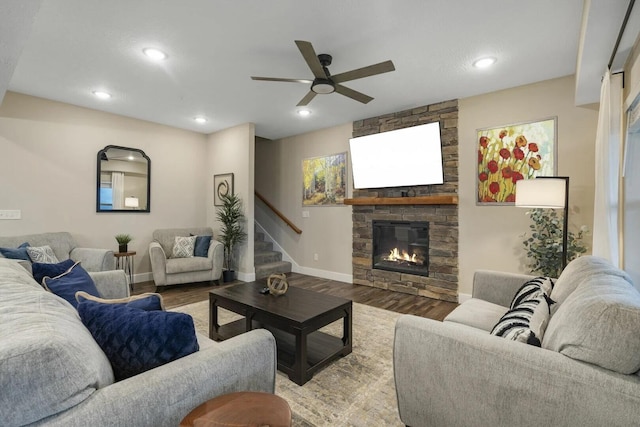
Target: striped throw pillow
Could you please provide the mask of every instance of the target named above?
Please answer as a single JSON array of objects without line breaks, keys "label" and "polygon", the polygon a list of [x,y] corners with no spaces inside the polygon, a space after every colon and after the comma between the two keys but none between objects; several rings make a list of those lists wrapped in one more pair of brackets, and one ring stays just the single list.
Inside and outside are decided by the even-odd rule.
[{"label": "striped throw pillow", "polygon": [[529,299],[535,299],[539,297],[541,293],[544,293],[547,297],[550,306],[553,302],[549,298],[555,282],[550,277],[536,277],[522,285],[516,293],[510,305],[511,310],[521,303]]}]

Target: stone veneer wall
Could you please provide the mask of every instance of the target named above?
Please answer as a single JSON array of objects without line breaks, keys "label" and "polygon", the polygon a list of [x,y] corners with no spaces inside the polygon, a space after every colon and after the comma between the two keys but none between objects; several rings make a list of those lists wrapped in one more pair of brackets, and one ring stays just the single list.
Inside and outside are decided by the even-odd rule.
[{"label": "stone veneer wall", "polygon": [[[458,205],[353,205],[353,283],[370,286],[443,300],[457,302],[458,278]],[[364,197],[400,197],[402,191],[415,190],[416,196],[451,194],[458,194],[458,103],[456,99],[444,102],[353,122],[353,137],[359,137],[433,122],[440,121],[444,172],[444,184],[423,186],[388,188],[369,190],[354,190],[353,198]],[[429,221],[429,277],[372,269],[372,220]]]}]

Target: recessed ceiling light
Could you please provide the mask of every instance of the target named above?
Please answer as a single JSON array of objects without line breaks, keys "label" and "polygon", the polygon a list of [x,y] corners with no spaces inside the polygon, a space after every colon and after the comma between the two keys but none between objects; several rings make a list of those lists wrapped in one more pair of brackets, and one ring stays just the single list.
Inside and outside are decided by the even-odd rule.
[{"label": "recessed ceiling light", "polygon": [[477,60],[473,63],[473,66],[477,68],[486,68],[496,63],[496,58],[492,57],[484,57],[486,58],[481,58]]},{"label": "recessed ceiling light", "polygon": [[144,54],[151,59],[156,60],[163,60],[167,58],[167,54],[157,49],[153,48],[144,48],[143,51]]},{"label": "recessed ceiling light", "polygon": [[104,91],[95,90],[91,92],[97,97],[101,99],[108,99],[112,97],[113,96],[109,93]]},{"label": "recessed ceiling light", "polygon": [[206,118],[202,116],[197,116],[196,118],[195,116],[193,120],[197,122],[198,123],[203,124],[207,122],[208,121],[207,118]]},{"label": "recessed ceiling light", "polygon": [[298,111],[297,109],[297,114],[303,117],[309,116],[311,113],[311,111],[307,109],[299,109]]}]

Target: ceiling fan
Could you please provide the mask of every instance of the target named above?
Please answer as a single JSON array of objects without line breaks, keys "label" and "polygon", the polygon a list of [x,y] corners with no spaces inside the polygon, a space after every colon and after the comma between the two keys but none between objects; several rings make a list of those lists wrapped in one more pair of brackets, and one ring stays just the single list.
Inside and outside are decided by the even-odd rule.
[{"label": "ceiling fan", "polygon": [[318,94],[328,94],[336,92],[365,104],[374,99],[374,98],[340,84],[345,82],[371,76],[396,70],[391,60],[338,74],[332,76],[328,69],[332,61],[332,56],[328,54],[322,54],[316,55],[314,48],[310,42],[297,40],[295,42],[315,78],[313,80],[305,79],[274,78],[270,77],[258,77],[252,76],[251,79],[265,81],[288,82],[312,84],[310,90],[296,106],[306,106]]}]

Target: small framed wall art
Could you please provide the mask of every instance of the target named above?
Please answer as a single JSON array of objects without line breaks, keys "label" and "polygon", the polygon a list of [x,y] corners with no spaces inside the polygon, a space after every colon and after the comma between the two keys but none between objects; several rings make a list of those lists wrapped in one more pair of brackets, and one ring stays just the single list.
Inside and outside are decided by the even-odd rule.
[{"label": "small framed wall art", "polygon": [[477,165],[476,178],[477,188],[476,205],[513,205],[515,201],[516,181],[523,179],[532,179],[538,176],[555,176],[557,171],[557,117],[550,117],[545,119],[477,130]]},{"label": "small framed wall art", "polygon": [[234,173],[227,173],[223,174],[214,175],[214,206],[223,206],[222,197],[226,195],[234,195]]}]

